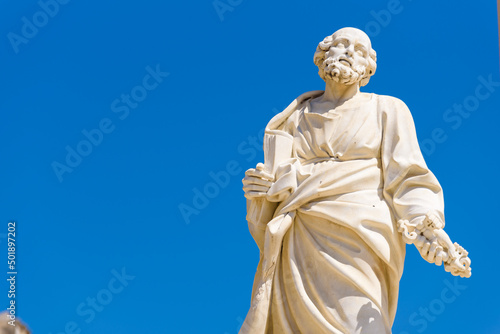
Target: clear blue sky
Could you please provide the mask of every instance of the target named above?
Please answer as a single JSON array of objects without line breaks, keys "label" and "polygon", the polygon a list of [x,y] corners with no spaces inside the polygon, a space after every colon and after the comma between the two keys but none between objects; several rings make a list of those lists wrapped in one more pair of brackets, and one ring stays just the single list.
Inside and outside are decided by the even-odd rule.
[{"label": "clear blue sky", "polygon": [[[413,114],[426,160],[444,188],[448,234],[469,251],[473,266],[472,278],[459,280],[421,259],[412,245],[408,250],[393,333],[500,333],[498,238],[500,231],[498,214],[500,89],[496,3],[489,1],[438,2],[427,0],[339,1],[313,0],[307,1],[220,0],[192,1],[82,1],[2,1],[0,13],[0,112],[0,245],[5,278],[7,256],[5,235],[9,219],[17,221],[17,313],[37,333],[194,333],[235,334],[248,310],[258,251],[248,231],[241,181],[244,171],[262,160],[261,130],[270,118],[303,92],[324,88],[312,60],[317,43],[340,27],[353,26],[367,31],[378,54],[378,71],[364,91],[395,96],[406,102]],[[2,280],[0,295],[5,309],[8,304],[6,280]],[[180,207],[192,214],[182,216]]]}]

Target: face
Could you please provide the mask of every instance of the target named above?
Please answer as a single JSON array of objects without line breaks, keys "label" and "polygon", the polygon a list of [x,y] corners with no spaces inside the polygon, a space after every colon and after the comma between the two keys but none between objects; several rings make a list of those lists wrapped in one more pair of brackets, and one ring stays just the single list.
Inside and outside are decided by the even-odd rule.
[{"label": "face", "polygon": [[345,28],[340,30],[328,37],[318,46],[325,52],[325,59],[321,67],[325,75],[325,79],[329,78],[346,85],[351,85],[360,81],[363,77],[369,64],[369,51],[372,47],[368,36],[358,29],[350,28]]}]

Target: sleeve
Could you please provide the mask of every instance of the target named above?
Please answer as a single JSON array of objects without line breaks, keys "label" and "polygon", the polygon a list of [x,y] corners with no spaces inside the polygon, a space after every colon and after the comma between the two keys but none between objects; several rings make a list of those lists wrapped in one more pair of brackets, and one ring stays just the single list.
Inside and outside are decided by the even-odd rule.
[{"label": "sleeve", "polygon": [[395,216],[396,221],[403,219],[408,220],[411,225],[415,226],[424,219],[426,214],[430,212],[439,217],[444,227],[444,205],[442,189],[434,174],[428,169],[421,152],[418,143],[413,119],[407,106],[398,99],[385,97],[378,106],[382,112],[382,122],[383,128],[381,154],[384,182],[383,196],[389,204]]}]

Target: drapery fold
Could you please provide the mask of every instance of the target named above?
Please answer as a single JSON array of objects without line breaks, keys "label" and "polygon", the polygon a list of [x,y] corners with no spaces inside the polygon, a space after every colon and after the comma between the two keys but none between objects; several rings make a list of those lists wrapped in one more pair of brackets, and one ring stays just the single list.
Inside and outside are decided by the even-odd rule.
[{"label": "drapery fold", "polygon": [[240,333],[389,333],[395,316],[400,278],[403,270],[405,245],[396,228],[396,221],[402,218],[413,220],[422,219],[429,210],[437,211],[444,220],[442,191],[435,177],[428,169],[420,152],[411,115],[403,102],[391,97],[362,93],[357,104],[348,108],[337,108],[334,112],[322,115],[314,113],[310,106],[310,99],[322,95],[322,90],[303,94],[286,109],[271,120],[266,129],[266,136],[274,136],[281,130],[293,139],[292,153],[280,162],[275,174],[275,182],[268,192],[266,199],[259,199],[264,206],[273,208],[272,217],[264,220],[255,219],[266,215],[248,215],[249,226],[262,254],[255,278],[251,306]]}]

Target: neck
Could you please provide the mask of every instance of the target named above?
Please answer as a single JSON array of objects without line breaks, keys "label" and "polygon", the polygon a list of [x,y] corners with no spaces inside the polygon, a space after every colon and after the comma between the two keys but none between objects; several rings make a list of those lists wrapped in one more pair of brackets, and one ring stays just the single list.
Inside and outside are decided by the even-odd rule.
[{"label": "neck", "polygon": [[338,105],[350,99],[359,93],[359,82],[351,85],[346,85],[336,82],[338,81],[328,79],[326,82],[325,92],[321,98],[321,102],[329,102]]}]

